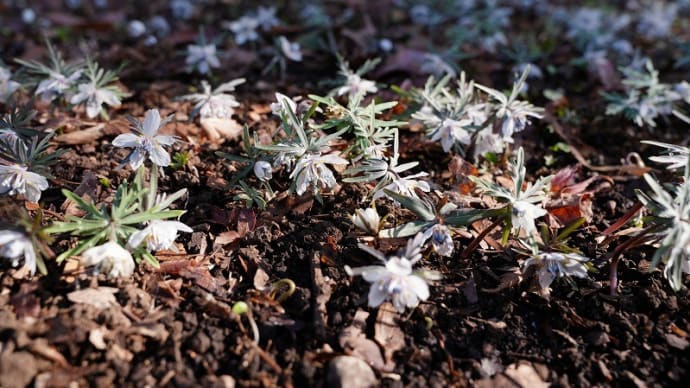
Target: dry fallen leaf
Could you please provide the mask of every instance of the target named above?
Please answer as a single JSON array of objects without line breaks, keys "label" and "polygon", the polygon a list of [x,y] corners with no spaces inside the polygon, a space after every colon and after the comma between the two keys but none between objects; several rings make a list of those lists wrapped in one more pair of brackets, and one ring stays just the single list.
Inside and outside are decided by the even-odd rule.
[{"label": "dry fallen leaf", "polygon": [[119,292],[118,288],[108,287],[100,287],[96,288],[91,288],[70,292],[67,296],[68,300],[74,303],[88,304],[97,308],[98,309],[104,309],[110,306],[118,304],[114,294]]},{"label": "dry fallen leaf", "polygon": [[393,364],[393,354],[397,351],[405,347],[405,335],[394,320],[398,315],[391,303],[387,302],[379,307],[376,321],[374,327],[374,338],[384,350],[384,354],[387,364]]},{"label": "dry fallen leaf", "polygon": [[522,387],[527,388],[544,388],[549,387],[549,383],[544,382],[532,365],[525,363],[519,363],[518,365],[514,364],[509,365],[504,372],[508,376]]},{"label": "dry fallen leaf", "polygon": [[244,127],[236,121],[232,119],[208,118],[204,118],[200,120],[202,128],[203,128],[210,140],[217,141],[222,139],[233,140],[241,136]]},{"label": "dry fallen leaf", "polygon": [[396,365],[392,362],[386,362],[377,343],[366,337],[364,330],[369,313],[361,309],[357,310],[352,325],[344,329],[340,334],[339,339],[339,343],[342,348],[350,352],[351,355],[361,359],[374,369],[384,372],[391,372]]}]

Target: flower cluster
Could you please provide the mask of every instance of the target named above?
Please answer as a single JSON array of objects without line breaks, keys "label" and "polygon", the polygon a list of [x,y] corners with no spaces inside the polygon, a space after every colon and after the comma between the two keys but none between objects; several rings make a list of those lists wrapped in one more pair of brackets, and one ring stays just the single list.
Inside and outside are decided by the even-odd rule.
[{"label": "flower cluster", "polygon": [[24,61],[19,59],[16,61],[23,65],[31,76],[26,84],[27,88],[35,85],[34,95],[39,96],[44,100],[50,102],[56,99],[62,99],[74,106],[85,105],[88,118],[96,118],[100,113],[105,119],[109,118],[107,112],[103,107],[104,104],[118,108],[121,104],[121,99],[128,96],[116,83],[117,79],[117,72],[103,69],[98,63],[88,56],[85,62],[68,63],[63,60],[61,54],[48,43],[50,58],[50,66],[36,61]]},{"label": "flower cluster", "polygon": [[[429,140],[440,142],[444,152],[455,150],[465,155],[470,147],[474,149],[474,159],[489,152],[498,153],[503,151],[504,143],[513,143],[513,134],[524,129],[531,118],[541,118],[542,110],[525,101],[517,99],[529,73],[529,68],[526,68],[508,96],[497,90],[467,81],[463,72],[454,92],[447,86],[450,79],[448,76],[437,82],[431,77],[423,89],[418,92],[422,107],[412,115],[424,124]],[[474,89],[484,91],[492,99],[481,99]]]},{"label": "flower cluster", "polygon": [[622,82],[625,87],[625,94],[615,93],[605,93],[604,96],[609,102],[605,113],[611,115],[622,114],[636,123],[640,127],[646,125],[652,128],[656,127],[656,121],[659,116],[670,116],[674,111],[678,102],[690,102],[690,86],[685,82],[673,85],[660,82],[658,71],[654,68],[652,61],[647,60],[643,72],[632,67],[620,68],[625,77]]}]

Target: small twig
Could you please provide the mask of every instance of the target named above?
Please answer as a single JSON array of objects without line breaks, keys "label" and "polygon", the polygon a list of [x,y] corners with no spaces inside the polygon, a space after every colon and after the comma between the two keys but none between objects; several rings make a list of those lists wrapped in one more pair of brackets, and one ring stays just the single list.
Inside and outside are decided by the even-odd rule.
[{"label": "small twig", "polygon": [[502,218],[499,218],[486,228],[480,233],[475,238],[462,253],[460,256],[461,259],[466,259],[477,247],[484,239],[488,234],[490,232],[498,226],[503,220]]}]

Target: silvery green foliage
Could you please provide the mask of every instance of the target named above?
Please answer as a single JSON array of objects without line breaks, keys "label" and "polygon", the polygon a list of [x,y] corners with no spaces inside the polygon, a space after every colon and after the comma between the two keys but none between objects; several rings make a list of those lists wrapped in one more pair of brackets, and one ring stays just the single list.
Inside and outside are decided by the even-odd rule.
[{"label": "silvery green foliage", "polygon": [[[437,82],[432,78],[428,80],[423,90],[418,91],[419,100],[423,104],[421,109],[413,114],[413,118],[420,120],[425,125],[427,136],[433,141],[440,141],[445,153],[453,150],[465,156],[468,149],[474,147],[474,158],[489,152],[503,152],[504,143],[513,143],[513,133],[521,131],[530,123],[530,118],[541,118],[543,109],[534,106],[528,102],[518,99],[531,67],[527,66],[520,77],[514,84],[510,94],[506,96],[503,92],[466,80],[463,72],[454,91],[448,85],[450,78],[447,76]],[[482,96],[477,90],[484,92],[487,96]],[[500,128],[500,135],[495,131]]]},{"label": "silvery green foliage", "polygon": [[367,105],[362,107],[364,90],[360,90],[357,94],[350,96],[347,106],[343,106],[332,97],[322,97],[314,95],[308,97],[326,107],[326,121],[313,127],[320,130],[334,130],[354,134],[354,139],[348,153],[354,156],[356,160],[370,158],[382,158],[391,140],[396,136],[398,126],[404,124],[403,122],[388,120],[383,120],[377,117],[397,105],[396,101],[377,103],[373,100]]},{"label": "silvery green foliage", "polygon": [[[659,116],[667,116],[672,114],[676,108],[677,102],[682,101],[684,96],[676,90],[673,85],[660,82],[658,72],[649,59],[645,64],[645,70],[639,70],[629,67],[624,67],[620,69],[624,76],[622,83],[625,87],[625,94],[617,93],[605,93],[604,96],[609,103],[606,110],[606,114],[613,115],[621,114],[633,121],[640,127],[646,125],[652,128],[656,127],[656,121]],[[682,90],[683,84],[680,84]]]},{"label": "silvery green foliage", "polygon": [[559,277],[572,276],[583,278],[587,278],[587,268],[584,263],[590,260],[586,257],[576,253],[546,252],[538,252],[525,261],[523,270],[526,271],[531,267],[536,268],[539,285],[543,289],[547,289],[554,280]]},{"label": "silvery green foliage", "polygon": [[24,67],[25,67],[29,76],[24,85],[26,89],[36,87],[34,94],[49,102],[58,98],[62,98],[71,93],[82,76],[84,70],[82,62],[69,63],[62,59],[62,54],[58,51],[47,41],[46,44],[49,54],[50,65],[46,65],[40,62],[32,60],[26,61],[19,59],[15,60]]},{"label": "silvery green foliage", "polygon": [[523,189],[523,185],[525,182],[526,170],[524,166],[524,151],[521,146],[518,150],[516,160],[511,165],[511,176],[513,184],[513,189],[508,189],[495,183],[476,177],[471,176],[469,177],[473,182],[477,184],[477,189],[482,193],[493,197],[508,204],[507,208],[510,212],[506,214],[506,220],[510,226],[514,235],[519,234],[520,230],[524,230],[527,236],[533,236],[537,231],[535,223],[536,219],[542,217],[548,213],[542,208],[541,203],[547,198],[548,186],[552,176],[543,177],[537,180],[534,184],[530,183]]},{"label": "silvery green foliage", "polygon": [[631,14],[615,12],[606,12],[602,9],[589,7],[576,7],[569,10],[562,10],[557,17],[566,27],[566,35],[584,55],[582,56],[591,62],[596,58],[605,57],[608,51],[613,51],[623,54],[631,54],[632,50],[631,44],[623,38],[623,33],[632,21]]},{"label": "silvery green foliage", "polygon": [[68,101],[73,105],[85,104],[88,118],[94,118],[100,114],[104,119],[108,119],[107,111],[103,107],[104,104],[114,107],[120,107],[122,98],[128,96],[120,87],[114,84],[118,79],[117,72],[103,69],[94,61],[87,57],[86,66],[83,72],[82,81],[76,85],[77,89]]},{"label": "silvery green foliage", "polygon": [[648,144],[663,148],[665,149],[665,154],[650,157],[650,160],[658,163],[667,164],[667,169],[672,170],[683,168],[688,164],[688,158],[690,155],[690,148],[656,141],[642,141],[642,143]]},{"label": "silvery green foliage", "polygon": [[431,238],[432,246],[435,252],[442,256],[451,256],[454,249],[452,238],[452,234],[455,228],[465,226],[482,219],[506,213],[501,209],[496,210],[474,209],[461,209],[451,202],[447,202],[444,198],[436,207],[428,200],[415,197],[407,197],[387,190],[387,195],[415,214],[419,219],[389,229],[381,230],[378,236],[384,238],[393,238],[406,237],[421,232],[425,241]]},{"label": "silvery green foliage", "polygon": [[319,200],[321,192],[325,189],[329,190],[335,187],[336,183],[335,177],[328,165],[347,165],[348,161],[330,151],[329,143],[339,137],[346,129],[327,135],[320,133],[306,124],[317,108],[316,103],[303,115],[298,117],[297,106],[292,100],[281,94],[277,93],[278,104],[273,106],[274,110],[281,118],[281,124],[287,136],[269,145],[259,144],[255,138],[254,147],[270,156],[273,160],[275,165],[283,165],[290,173],[290,177],[293,181],[290,191],[301,195],[310,188]]},{"label": "silvery green foliage", "polygon": [[[69,190],[63,189],[62,192],[65,197],[73,202],[86,214],[82,217],[68,215],[64,221],[57,222],[45,229],[49,233],[67,233],[81,238],[78,244],[59,255],[56,260],[59,262],[71,256],[76,256],[89,249],[109,242],[121,246],[128,242],[136,243],[133,235],[141,236],[140,226],[144,231],[153,221],[177,218],[184,214],[185,210],[169,210],[171,204],[186,194],[187,189],[182,189],[168,196],[158,194],[158,169],[152,168],[149,187],[145,187],[144,182],[145,168],[139,168],[131,185],[125,181],[118,186],[111,204],[103,203],[99,206],[82,198]],[[168,242],[171,234],[169,229],[162,231],[158,231],[156,237],[159,244],[142,248],[135,246],[129,247],[136,258],[143,258],[154,266],[158,266],[157,259],[146,249],[151,248],[159,248]],[[182,227],[175,227],[175,235],[177,230],[188,231]],[[123,259],[125,255],[117,254],[116,258]],[[156,232],[149,229],[147,232]]]},{"label": "silvery green foliage", "polygon": [[662,261],[664,265],[664,275],[674,290],[679,290],[682,285],[682,273],[690,273],[690,164],[686,163],[683,183],[662,186],[652,175],[645,174],[644,178],[650,188],[649,192],[645,193],[641,191],[637,192],[638,197],[653,216],[654,234],[659,241],[659,246],[652,259],[651,268],[657,267]]},{"label": "silvery green foliage", "polygon": [[673,2],[655,0],[650,6],[646,6],[643,12],[640,12],[640,19],[637,26],[637,30],[642,34],[649,39],[661,39],[666,38],[670,35],[672,26],[677,17],[678,9],[678,5]]},{"label": "silvery green foliage", "polygon": [[217,118],[226,119],[231,118],[234,113],[234,108],[241,106],[232,93],[237,86],[245,82],[245,78],[239,78],[224,83],[213,89],[209,83],[205,80],[202,81],[202,89],[200,93],[195,93],[184,95],[179,98],[194,102],[195,106],[190,115],[192,119],[198,115],[203,119],[208,118]]},{"label": "silvery green foliage", "polygon": [[488,94],[491,98],[490,103],[491,114],[496,117],[495,126],[501,127],[500,128],[504,141],[512,143],[512,135],[525,129],[526,125],[530,123],[530,118],[542,119],[543,108],[537,107],[526,101],[517,99],[522,91],[527,77],[530,73],[530,69],[528,66],[518,80],[514,83],[510,94],[506,96],[503,92],[481,85],[477,84],[476,87]]},{"label": "silvery green foliage", "polygon": [[440,141],[444,152],[455,150],[463,154],[466,147],[472,143],[472,135],[483,128],[488,118],[488,105],[479,100],[475,92],[473,81],[467,82],[464,71],[454,90],[449,87],[450,76],[446,76],[437,82],[432,76],[426,83],[424,89],[418,92],[423,104],[422,108],[413,114],[413,118],[421,121],[425,125],[427,137],[432,141]]},{"label": "silvery green foliage", "polygon": [[406,197],[417,197],[416,189],[426,192],[430,192],[430,185],[426,182],[417,179],[429,175],[425,171],[410,175],[404,176],[400,175],[416,166],[420,163],[416,161],[402,164],[398,164],[399,157],[398,148],[398,138],[396,129],[395,134],[393,152],[390,157],[383,156],[378,158],[371,158],[362,160],[358,165],[345,171],[345,175],[351,176],[342,180],[349,183],[366,182],[377,182],[374,188],[370,191],[369,196],[375,199],[385,196],[390,192],[400,194]]},{"label": "silvery green foliage", "polygon": [[431,271],[413,271],[413,267],[422,257],[422,250],[424,246],[424,238],[421,233],[408,241],[406,248],[400,250],[397,254],[386,257],[383,253],[364,244],[359,244],[359,248],[380,260],[384,265],[374,265],[356,268],[345,267],[346,272],[351,276],[361,275],[367,282],[371,283],[368,299],[368,307],[377,307],[386,301],[390,301],[398,312],[404,312],[406,308],[415,308],[420,301],[425,301],[430,295],[427,280],[437,280],[441,277],[436,273]]}]

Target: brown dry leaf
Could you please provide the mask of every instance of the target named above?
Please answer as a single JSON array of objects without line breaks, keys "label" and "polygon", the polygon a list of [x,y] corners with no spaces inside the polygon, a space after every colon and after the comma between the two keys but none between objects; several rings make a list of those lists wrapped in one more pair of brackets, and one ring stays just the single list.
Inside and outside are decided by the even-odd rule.
[{"label": "brown dry leaf", "polygon": [[41,308],[40,299],[35,294],[35,292],[38,288],[38,283],[23,283],[20,287],[19,292],[10,298],[10,303],[14,309],[17,319],[30,318],[36,318],[39,316]]},{"label": "brown dry leaf", "polygon": [[256,223],[256,217],[255,213],[253,209],[240,209],[237,213],[237,231],[242,238],[250,231],[254,230]]},{"label": "brown dry leaf", "polygon": [[549,387],[548,383],[543,381],[539,374],[531,364],[525,363],[519,363],[518,365],[514,364],[509,365],[503,373],[508,376],[522,387],[527,388],[544,388]]},{"label": "brown dry leaf", "polygon": [[360,358],[373,368],[385,372],[391,372],[394,368],[395,364],[385,362],[380,349],[377,343],[367,338],[364,331],[369,313],[359,308],[355,315],[352,325],[344,329],[340,334],[339,339],[339,343],[342,348],[349,351],[351,355]]},{"label": "brown dry leaf", "polygon": [[241,238],[241,234],[236,231],[227,231],[221,233],[214,239],[213,243],[214,247],[228,245],[233,243]]},{"label": "brown dry leaf", "polygon": [[316,332],[318,336],[323,337],[326,332],[326,327],[328,320],[328,313],[327,304],[332,294],[334,281],[324,276],[320,264],[320,254],[316,251],[312,256],[310,264],[310,268],[312,283],[312,291],[315,296],[315,303],[313,320],[316,327]]},{"label": "brown dry leaf", "polygon": [[243,131],[243,125],[232,119],[210,118],[202,118],[200,121],[202,127],[210,140],[215,141],[226,140],[234,140],[240,137]]},{"label": "brown dry leaf", "polygon": [[54,137],[56,141],[63,144],[73,145],[77,145],[86,144],[93,142],[100,138],[104,135],[104,130],[105,125],[106,124],[102,123],[95,126],[85,129],[80,129]]},{"label": "brown dry leaf", "polygon": [[675,323],[671,323],[669,326],[669,330],[673,332],[676,335],[682,338],[686,338],[688,335],[688,333],[684,330],[678,327]]},{"label": "brown dry leaf", "polygon": [[387,364],[394,364],[393,357],[395,352],[405,347],[405,335],[395,321],[397,313],[391,303],[387,302],[379,307],[376,321],[374,327],[374,338],[384,350],[384,354]]},{"label": "brown dry leaf", "polygon": [[668,333],[666,336],[667,343],[672,347],[680,350],[684,350],[690,346],[690,342],[686,339],[681,337],[674,334]]},{"label": "brown dry leaf", "polygon": [[257,268],[256,272],[253,278],[253,282],[254,288],[260,291],[262,291],[266,289],[269,282],[270,277],[269,276],[265,271],[260,268]]},{"label": "brown dry leaf", "polygon": [[97,287],[74,291],[67,294],[67,297],[71,302],[85,304],[93,306],[98,309],[104,309],[118,304],[114,295],[120,291],[116,288],[110,287]]},{"label": "brown dry leaf", "polygon": [[54,362],[63,367],[67,367],[69,364],[63,355],[54,347],[49,344],[46,338],[36,338],[29,346],[28,350],[32,353]]},{"label": "brown dry leaf", "polygon": [[522,281],[523,277],[522,273],[518,267],[514,267],[512,272],[506,273],[500,276],[500,282],[498,286],[494,288],[483,288],[481,292],[492,293],[497,293],[501,291],[518,285]]}]

